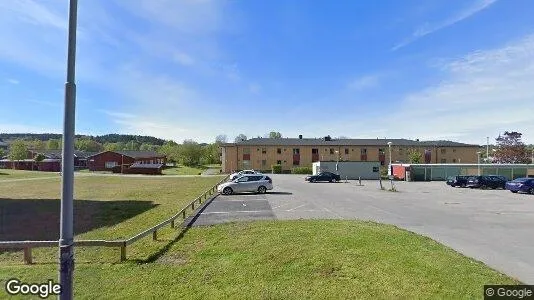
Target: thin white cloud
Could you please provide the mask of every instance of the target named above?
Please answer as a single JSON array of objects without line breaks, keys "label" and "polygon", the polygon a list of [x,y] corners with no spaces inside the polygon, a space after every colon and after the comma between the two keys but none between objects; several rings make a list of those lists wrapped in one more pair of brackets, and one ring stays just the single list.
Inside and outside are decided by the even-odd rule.
[{"label": "thin white cloud", "polygon": [[391,135],[417,135],[423,138],[441,138],[459,139],[471,142],[484,143],[486,135],[492,139],[502,132],[514,130],[522,132],[524,139],[534,143],[534,123],[531,118],[534,110],[534,90],[531,85],[534,80],[534,34],[497,49],[473,52],[459,59],[451,60],[441,66],[445,78],[437,84],[407,95],[401,103],[393,109],[393,113],[387,121],[395,125],[391,127]]},{"label": "thin white cloud", "polygon": [[439,22],[431,23],[426,23],[422,26],[413,32],[411,36],[407,38],[403,41],[394,46],[391,50],[395,51],[412,43],[420,38],[430,34],[447,27],[451,26],[468,18],[469,18],[494,4],[498,0],[476,0],[469,5],[469,6],[454,14],[448,18]]},{"label": "thin white cloud", "polygon": [[125,119],[133,119],[137,117],[136,115],[128,113],[111,111],[107,110],[98,110],[98,111],[107,115],[108,116],[116,118]]},{"label": "thin white cloud", "polygon": [[372,88],[378,87],[380,82],[379,78],[380,79],[378,75],[368,75],[354,79],[347,84],[347,88],[350,90],[355,90],[357,91]]},{"label": "thin white cloud", "polygon": [[11,84],[17,85],[21,82],[19,80],[11,78],[9,78],[8,80],[7,78],[7,82]]}]

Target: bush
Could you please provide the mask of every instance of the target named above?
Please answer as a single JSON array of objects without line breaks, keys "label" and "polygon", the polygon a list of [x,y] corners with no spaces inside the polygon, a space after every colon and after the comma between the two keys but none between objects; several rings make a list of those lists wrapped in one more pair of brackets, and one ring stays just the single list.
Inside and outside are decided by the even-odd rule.
[{"label": "bush", "polygon": [[282,166],[280,165],[274,165],[270,166],[272,167],[272,173],[275,174],[281,174],[282,172]]},{"label": "bush", "polygon": [[311,167],[296,167],[291,170],[292,175],[293,174],[312,174],[313,172]]}]

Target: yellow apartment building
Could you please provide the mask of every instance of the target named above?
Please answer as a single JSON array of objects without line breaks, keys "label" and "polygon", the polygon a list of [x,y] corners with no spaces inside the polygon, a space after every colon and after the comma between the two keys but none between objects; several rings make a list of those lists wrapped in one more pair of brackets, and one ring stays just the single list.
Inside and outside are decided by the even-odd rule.
[{"label": "yellow apartment building", "polygon": [[477,163],[477,153],[480,149],[479,145],[468,144],[449,141],[425,141],[402,139],[334,139],[329,137],[319,138],[303,138],[299,135],[299,138],[281,138],[277,139],[265,138],[255,138],[235,143],[221,144],[222,171],[228,173],[238,170],[251,169],[266,171],[271,169],[271,165],[280,164],[285,172],[295,167],[311,167],[313,162],[320,161],[378,161],[383,165],[389,165],[389,153],[391,148],[391,162],[408,163],[408,151],[417,150],[423,155],[422,163]]}]

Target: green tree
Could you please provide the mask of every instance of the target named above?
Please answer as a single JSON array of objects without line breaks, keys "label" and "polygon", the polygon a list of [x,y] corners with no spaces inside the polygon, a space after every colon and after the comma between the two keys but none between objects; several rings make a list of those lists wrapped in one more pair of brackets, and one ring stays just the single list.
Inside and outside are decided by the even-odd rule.
[{"label": "green tree", "polygon": [[46,157],[41,153],[39,153],[34,157],[34,161],[36,162],[40,162],[43,161]]},{"label": "green tree", "polygon": [[62,141],[59,139],[49,139],[46,144],[46,148],[49,150],[57,150],[61,149],[62,145]]},{"label": "green tree", "polygon": [[200,165],[200,161],[202,154],[202,147],[196,142],[192,140],[185,140],[181,146],[179,151],[180,157],[180,161],[183,165],[188,166],[196,166]]},{"label": "green tree", "polygon": [[201,165],[202,164],[213,164],[220,163],[219,147],[219,143],[212,143],[214,144],[209,144],[202,147]]},{"label": "green tree", "polygon": [[131,140],[125,144],[124,150],[135,151],[139,150],[140,145],[137,141],[133,140]]},{"label": "green tree", "polygon": [[282,138],[282,134],[280,132],[272,131],[269,134],[269,138],[275,139],[279,139]]},{"label": "green tree", "polygon": [[5,155],[6,154],[4,150],[5,149],[0,148],[0,159],[2,159]]},{"label": "green tree", "polygon": [[157,151],[158,153],[166,156],[168,161],[172,163],[178,163],[180,160],[179,146],[176,142],[172,141],[166,141]]},{"label": "green tree", "polygon": [[410,149],[409,151],[408,149],[408,155],[409,163],[416,164],[418,164],[422,162],[422,158],[423,156],[418,150],[414,149]]},{"label": "green tree", "polygon": [[30,149],[35,150],[45,150],[47,146],[45,142],[35,139],[37,140],[30,141],[27,143],[27,147]]},{"label": "green tree", "polygon": [[215,141],[215,143],[221,144],[223,143],[227,143],[228,139],[226,135],[222,134],[224,135],[220,135],[216,136]]},{"label": "green tree", "polygon": [[10,151],[8,157],[11,160],[22,160],[27,158],[28,152],[28,148],[26,143],[22,140],[18,139],[13,142],[10,146]]},{"label": "green tree", "polygon": [[146,143],[144,143],[140,145],[139,150],[142,151],[156,151],[157,147],[158,146]]},{"label": "green tree", "polygon": [[89,138],[81,138],[75,140],[75,148],[76,150],[93,152],[97,152],[102,151],[103,147],[101,144]]}]

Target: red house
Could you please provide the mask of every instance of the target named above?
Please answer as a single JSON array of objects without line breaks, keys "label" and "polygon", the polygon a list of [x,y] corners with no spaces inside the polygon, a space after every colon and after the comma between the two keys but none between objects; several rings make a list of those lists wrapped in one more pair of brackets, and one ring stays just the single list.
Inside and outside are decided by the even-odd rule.
[{"label": "red house", "polygon": [[166,165],[166,156],[152,151],[104,151],[87,157],[87,165],[90,171],[112,171],[115,166],[123,166],[126,170],[131,165],[135,163],[138,164],[159,164]]}]

